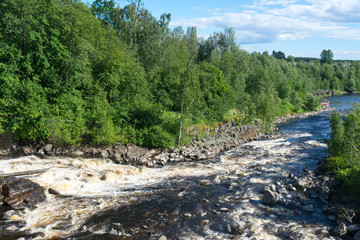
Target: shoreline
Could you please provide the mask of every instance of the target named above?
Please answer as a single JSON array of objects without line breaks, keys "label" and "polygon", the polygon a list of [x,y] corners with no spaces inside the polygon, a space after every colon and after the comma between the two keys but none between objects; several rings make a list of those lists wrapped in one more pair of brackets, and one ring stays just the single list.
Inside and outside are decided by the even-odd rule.
[{"label": "shoreline", "polygon": [[218,125],[211,134],[206,135],[199,139],[195,137],[190,144],[178,148],[164,149],[149,148],[137,146],[133,144],[126,144],[120,143],[106,147],[84,147],[74,146],[67,148],[55,147],[51,144],[31,146],[22,146],[12,145],[9,149],[0,151],[0,156],[3,158],[17,157],[35,155],[44,158],[58,157],[89,158],[99,158],[108,159],[118,164],[152,167],[161,167],[167,164],[172,163],[195,161],[203,160],[214,157],[220,153],[250,141],[256,140],[266,137],[271,139],[278,130],[278,125],[293,120],[314,116],[322,112],[332,110],[329,108],[323,108],[317,111],[282,116],[278,117],[274,120],[272,129],[275,133],[266,133],[262,125],[259,121],[255,120],[250,125],[238,125],[234,122],[230,122]]}]

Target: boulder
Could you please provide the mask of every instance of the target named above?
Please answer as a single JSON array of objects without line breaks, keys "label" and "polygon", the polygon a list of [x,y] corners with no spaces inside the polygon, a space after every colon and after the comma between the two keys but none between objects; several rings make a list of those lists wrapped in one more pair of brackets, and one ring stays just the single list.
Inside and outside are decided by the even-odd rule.
[{"label": "boulder", "polygon": [[348,232],[351,234],[353,234],[360,231],[360,225],[356,224],[352,224],[347,227],[348,228]]},{"label": "boulder", "polygon": [[53,145],[51,144],[46,144],[43,148],[44,152],[47,154],[51,154],[52,153]]},{"label": "boulder", "polygon": [[35,150],[32,148],[28,146],[24,146],[21,150],[22,154],[26,155],[30,155],[35,153]]},{"label": "boulder", "polygon": [[108,158],[110,155],[108,150],[102,150],[100,153],[100,157],[103,158]]},{"label": "boulder", "polygon": [[7,178],[5,183],[2,188],[2,193],[4,197],[4,202],[14,209],[20,209],[24,207],[35,207],[35,205],[45,200],[46,196],[45,195],[44,190],[40,185],[29,180],[24,178]]},{"label": "boulder", "polygon": [[346,226],[343,222],[339,224],[335,227],[334,232],[337,235],[341,237],[347,234],[347,228]]},{"label": "boulder", "polygon": [[265,191],[264,189],[264,194],[262,198],[262,202],[267,205],[272,206],[273,206],[279,203],[283,203],[284,200],[281,195],[268,189],[266,189]]}]

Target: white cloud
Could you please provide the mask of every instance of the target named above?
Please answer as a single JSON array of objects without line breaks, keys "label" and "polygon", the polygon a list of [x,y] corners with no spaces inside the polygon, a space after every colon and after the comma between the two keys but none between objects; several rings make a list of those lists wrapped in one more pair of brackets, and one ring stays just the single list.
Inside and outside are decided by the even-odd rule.
[{"label": "white cloud", "polygon": [[360,23],[360,0],[308,0],[304,1],[288,0],[276,0],[270,1],[260,0],[238,12],[226,10],[215,9],[209,12],[209,16],[207,17],[188,19],[181,19],[170,23],[174,26],[195,26],[198,28],[222,30],[225,27],[232,27],[237,33],[238,40],[242,43],[270,42],[280,40],[290,40],[301,39],[309,37],[324,37],[353,40],[360,40],[360,29],[358,24]]}]

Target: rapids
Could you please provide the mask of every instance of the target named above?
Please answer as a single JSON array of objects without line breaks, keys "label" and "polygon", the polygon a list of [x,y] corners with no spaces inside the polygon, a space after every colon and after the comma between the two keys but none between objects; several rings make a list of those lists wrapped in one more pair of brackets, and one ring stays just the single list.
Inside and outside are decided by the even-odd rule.
[{"label": "rapids", "polygon": [[[261,200],[264,187],[273,184],[277,185],[286,184],[290,175],[298,176],[307,171],[315,169],[319,160],[327,156],[324,140],[328,138],[329,133],[328,112],[312,117],[298,120],[281,125],[277,138],[249,142],[224,153],[212,159],[196,162],[179,163],[158,168],[137,167],[114,164],[109,159],[50,158],[43,159],[33,156],[0,160],[0,171],[7,173],[49,168],[47,172],[25,177],[43,186],[46,190],[47,200],[37,205],[36,209],[10,210],[5,206],[0,207],[3,216],[0,220],[0,239],[57,239],[61,238],[76,239],[158,239],[162,236],[173,239],[334,239],[327,233],[334,225],[322,211],[326,203],[314,198],[302,197],[302,204],[312,207],[310,211],[303,208],[291,208],[278,205],[271,207],[263,204]],[[11,226],[15,226],[17,230],[13,231]],[[332,98],[341,102],[341,98]],[[288,199],[295,197],[289,194]]]}]

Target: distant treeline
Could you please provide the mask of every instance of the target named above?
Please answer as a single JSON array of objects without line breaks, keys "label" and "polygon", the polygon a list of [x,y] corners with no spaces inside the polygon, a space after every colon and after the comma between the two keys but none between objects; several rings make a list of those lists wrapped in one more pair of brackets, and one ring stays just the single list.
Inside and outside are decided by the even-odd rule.
[{"label": "distant treeline", "polygon": [[12,133],[14,140],[21,142],[49,142],[60,145],[85,144],[110,144],[120,141],[155,147],[173,147],[177,142],[181,123],[186,128],[193,125],[225,121],[232,118],[245,123],[260,117],[268,126],[276,116],[288,113],[314,110],[318,105],[318,100],[310,94],[316,89],[360,89],[360,62],[354,62],[349,66],[339,66],[335,64],[321,64],[319,60],[311,64],[300,62],[294,63],[292,59],[279,59],[267,53],[249,53],[241,49],[235,42],[233,30],[228,28],[205,39],[199,38],[195,27],[184,30],[180,27],[172,29],[168,27],[171,16],[167,13],[157,19],[137,0],[126,6],[116,6],[112,0],[97,0],[90,7],[76,0],[1,0],[0,8],[0,129]]}]

